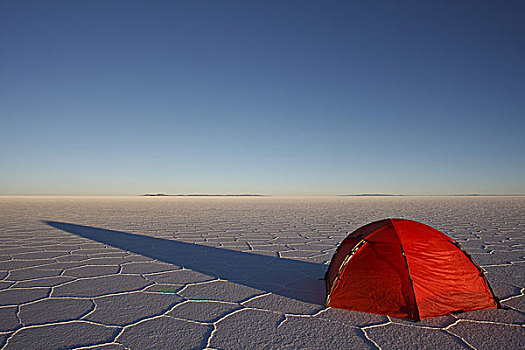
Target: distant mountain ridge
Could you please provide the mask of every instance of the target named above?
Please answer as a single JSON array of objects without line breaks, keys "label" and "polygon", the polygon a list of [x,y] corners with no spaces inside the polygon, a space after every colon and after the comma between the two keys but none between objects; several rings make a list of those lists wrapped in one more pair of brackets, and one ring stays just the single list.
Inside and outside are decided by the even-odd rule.
[{"label": "distant mountain ridge", "polygon": [[339,196],[405,196],[401,194],[380,194],[382,193],[376,194],[368,194],[364,193],[366,194],[344,194]]},{"label": "distant mountain ridge", "polygon": [[159,193],[155,194],[144,194],[141,196],[158,197],[170,196],[185,197],[192,197],[205,196],[210,197],[210,196],[231,197],[255,197],[264,196],[266,195],[256,194],[168,194]]}]

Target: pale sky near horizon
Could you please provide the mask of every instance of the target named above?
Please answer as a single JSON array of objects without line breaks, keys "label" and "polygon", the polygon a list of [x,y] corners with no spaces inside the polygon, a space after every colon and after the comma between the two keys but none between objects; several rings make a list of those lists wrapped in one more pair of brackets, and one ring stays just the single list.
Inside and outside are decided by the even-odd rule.
[{"label": "pale sky near horizon", "polygon": [[150,193],[250,193],[284,195],[303,195],[373,193],[416,194],[525,194],[525,26],[523,1],[402,1],[3,1],[0,7],[0,195],[124,195]]}]

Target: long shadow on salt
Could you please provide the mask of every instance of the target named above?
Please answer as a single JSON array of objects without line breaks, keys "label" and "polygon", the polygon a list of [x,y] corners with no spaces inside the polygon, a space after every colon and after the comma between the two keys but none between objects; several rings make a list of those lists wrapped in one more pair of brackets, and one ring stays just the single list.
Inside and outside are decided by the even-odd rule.
[{"label": "long shadow on salt", "polygon": [[309,303],[324,304],[324,282],[320,280],[325,271],[325,266],[316,263],[262,255],[171,240],[157,238],[149,236],[74,224],[50,221],[43,221],[48,225],[66,232],[124,250],[223,279],[243,285]]}]

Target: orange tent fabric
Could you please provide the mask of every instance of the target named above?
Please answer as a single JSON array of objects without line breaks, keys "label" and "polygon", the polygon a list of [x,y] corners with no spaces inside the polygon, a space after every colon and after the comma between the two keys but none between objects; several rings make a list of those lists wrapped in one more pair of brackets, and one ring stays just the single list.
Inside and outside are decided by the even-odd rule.
[{"label": "orange tent fabric", "polygon": [[415,221],[403,219],[384,219],[364,226],[351,233],[339,246],[333,257],[325,277],[327,290],[326,306],[405,318],[416,321],[426,318],[467,311],[500,307],[498,299],[494,294],[482,270],[467,252],[454,240],[442,232],[427,225]]}]

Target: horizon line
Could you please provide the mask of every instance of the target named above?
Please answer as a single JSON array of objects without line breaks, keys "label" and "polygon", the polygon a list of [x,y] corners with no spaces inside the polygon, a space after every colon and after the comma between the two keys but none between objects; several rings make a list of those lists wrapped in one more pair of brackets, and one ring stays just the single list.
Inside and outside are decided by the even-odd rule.
[{"label": "horizon line", "polygon": [[196,193],[188,194],[164,194],[162,193],[152,194],[146,193],[148,194],[0,194],[0,197],[27,197],[31,196],[38,197],[408,197],[415,196],[419,197],[432,196],[481,197],[494,197],[525,196],[525,194],[480,194],[476,193],[458,194],[399,194],[377,193],[347,194],[254,194],[246,193],[234,194],[236,193],[224,194],[219,193],[213,194],[206,193],[200,194]]}]

